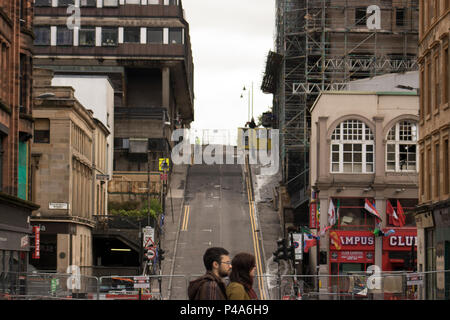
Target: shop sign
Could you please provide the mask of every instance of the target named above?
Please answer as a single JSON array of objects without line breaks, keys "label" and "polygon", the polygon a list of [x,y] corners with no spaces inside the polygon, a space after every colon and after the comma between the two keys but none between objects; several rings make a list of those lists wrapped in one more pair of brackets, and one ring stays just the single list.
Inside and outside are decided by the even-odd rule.
[{"label": "shop sign", "polygon": [[407,286],[411,286],[416,285],[422,286],[423,284],[423,274],[413,273],[406,275],[407,279]]},{"label": "shop sign", "polygon": [[375,250],[375,239],[373,233],[366,231],[330,231],[330,250],[339,250],[346,251],[344,250],[366,251],[370,251]]},{"label": "shop sign", "polygon": [[317,213],[317,204],[316,200],[313,200],[310,204],[310,211],[309,228],[312,229],[316,229],[318,228]]},{"label": "shop sign", "polygon": [[373,252],[359,251],[333,251],[331,252],[330,253],[330,259],[332,262],[347,263],[373,263],[374,256]]},{"label": "shop sign", "polygon": [[418,241],[417,234],[417,230],[400,230],[396,229],[394,234],[387,237],[383,237],[383,250],[395,251],[410,250],[413,245],[417,246]]},{"label": "shop sign", "polygon": [[54,210],[67,210],[68,208],[68,204],[66,203],[49,203],[49,209]]},{"label": "shop sign", "polygon": [[339,253],[341,254],[341,260],[343,260],[351,262],[356,262],[361,260],[364,259],[364,252],[360,251],[343,251]]},{"label": "shop sign", "polygon": [[32,253],[32,258],[35,259],[40,259],[40,227],[38,226],[33,226],[33,230],[35,241],[35,245],[33,255]]}]

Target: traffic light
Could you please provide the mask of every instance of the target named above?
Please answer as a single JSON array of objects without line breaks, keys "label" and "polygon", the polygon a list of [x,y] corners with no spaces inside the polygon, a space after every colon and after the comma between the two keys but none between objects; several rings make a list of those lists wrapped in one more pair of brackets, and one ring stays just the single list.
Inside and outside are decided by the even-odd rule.
[{"label": "traffic light", "polygon": [[164,250],[160,248],[159,247],[158,252],[159,261],[163,261],[165,259],[164,254],[165,254],[165,250]]},{"label": "traffic light", "polygon": [[286,244],[284,239],[281,239],[277,241],[277,249],[274,253],[273,251],[274,259],[272,259],[276,262],[278,262],[281,260],[287,260],[288,258],[288,254]]},{"label": "traffic light", "polygon": [[295,261],[295,248],[293,244],[287,249],[288,253],[288,258],[292,260],[293,261]]}]

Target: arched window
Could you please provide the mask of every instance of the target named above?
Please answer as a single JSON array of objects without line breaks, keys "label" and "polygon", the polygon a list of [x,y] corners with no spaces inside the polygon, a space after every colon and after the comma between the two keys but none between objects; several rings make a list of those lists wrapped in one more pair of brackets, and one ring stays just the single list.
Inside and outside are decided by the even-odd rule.
[{"label": "arched window", "polygon": [[333,132],[331,140],[331,173],[374,173],[374,136],[372,131],[364,122],[352,119],[354,120],[347,120],[340,123]]},{"label": "arched window", "polygon": [[418,127],[416,121],[400,121],[393,126],[389,132],[387,137],[386,156],[386,170],[389,171],[399,172],[404,171],[417,171],[417,147]]}]

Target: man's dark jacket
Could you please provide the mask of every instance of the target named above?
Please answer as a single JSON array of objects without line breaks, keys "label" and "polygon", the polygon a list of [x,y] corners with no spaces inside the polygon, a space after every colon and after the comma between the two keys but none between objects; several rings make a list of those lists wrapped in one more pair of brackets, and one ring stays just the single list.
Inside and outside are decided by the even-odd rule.
[{"label": "man's dark jacket", "polygon": [[217,276],[209,270],[206,274],[199,278],[190,282],[188,289],[188,294],[189,300],[227,300],[225,283]]}]

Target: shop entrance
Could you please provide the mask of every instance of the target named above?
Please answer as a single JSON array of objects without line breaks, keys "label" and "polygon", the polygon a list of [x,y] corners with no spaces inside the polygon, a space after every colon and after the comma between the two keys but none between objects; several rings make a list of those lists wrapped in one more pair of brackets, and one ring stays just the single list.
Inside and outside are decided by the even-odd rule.
[{"label": "shop entrance", "polygon": [[333,292],[342,293],[356,294],[360,292],[366,288],[366,281],[367,277],[365,273],[367,269],[373,263],[331,263],[331,267],[330,274],[334,277],[330,277],[330,281],[331,287]]}]

